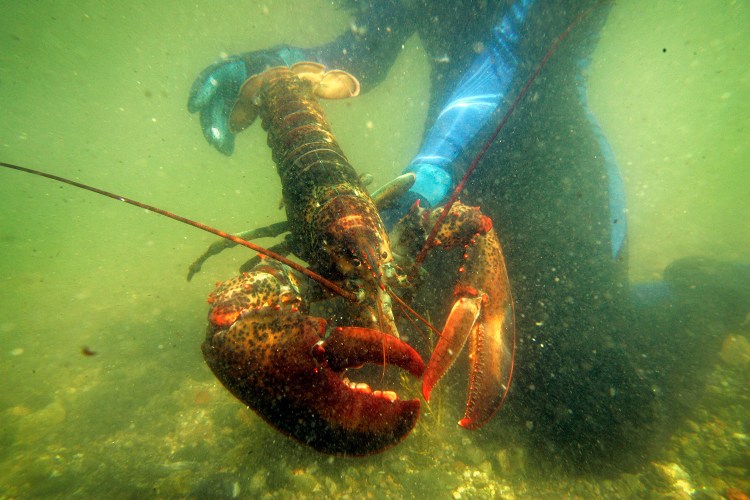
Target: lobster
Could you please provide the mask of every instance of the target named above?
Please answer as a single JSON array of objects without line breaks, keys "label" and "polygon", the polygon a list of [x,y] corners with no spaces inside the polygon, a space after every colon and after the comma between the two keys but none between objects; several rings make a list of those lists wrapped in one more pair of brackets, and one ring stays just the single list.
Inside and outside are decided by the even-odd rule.
[{"label": "lobster", "polygon": [[[415,204],[393,230],[394,252],[374,200],[370,197],[333,137],[316,99],[356,96],[360,88],[355,78],[340,71],[327,71],[317,63],[303,63],[287,68],[273,68],[246,81],[231,114],[231,127],[236,133],[261,116],[282,182],[288,220],[236,236],[126,197],[51,174],[3,162],[2,167],[52,179],[157,213],[245,246],[273,260],[261,259],[244,274],[221,284],[209,296],[209,324],[202,348],[208,365],[227,388],[278,430],[322,452],[358,456],[382,451],[406,438],[419,417],[419,400],[402,401],[394,391],[372,391],[367,384],[349,382],[348,371],[365,363],[397,366],[422,379],[422,394],[428,402],[433,388],[452,365],[468,339],[470,346],[470,378],[465,415],[458,424],[471,430],[483,426],[502,405],[510,386],[515,348],[514,311],[501,247],[489,218],[457,201],[458,194],[560,43],[595,6],[575,18],[555,40],[474,159],[445,206],[427,211]],[[406,311],[411,310],[392,289],[410,287],[425,256],[436,247],[463,249],[464,260],[454,292],[455,302],[426,368],[419,354],[399,338],[392,311],[392,298]],[[311,315],[310,304],[331,297],[331,292],[349,301],[347,321],[329,313],[326,319]],[[243,240],[288,232],[285,241],[273,249],[285,254],[293,253],[310,264],[310,269],[273,251]],[[382,206],[409,188],[408,175],[374,195]],[[199,270],[204,260],[224,248],[226,242],[212,245],[190,268],[188,279]],[[411,274],[402,270],[411,265]]]},{"label": "lobster", "polygon": [[[323,453],[361,455],[383,451],[404,439],[415,426],[420,411],[420,400],[401,400],[394,391],[372,391],[368,384],[348,382],[349,369],[368,363],[395,366],[423,379],[422,394],[428,402],[433,386],[444,375],[470,338],[471,373],[465,417],[458,424],[470,429],[480,428],[498,410],[508,390],[512,370],[514,339],[512,302],[500,244],[489,219],[477,209],[457,203],[445,209],[425,210],[415,204],[394,230],[398,252],[394,252],[375,203],[335,140],[317,99],[357,96],[360,86],[354,77],[340,70],[326,71],[322,65],[308,62],[270,69],[245,81],[229,118],[232,132],[240,132],[260,116],[281,181],[287,220],[274,234],[289,231],[279,249],[309,263],[311,270],[341,285],[351,300],[345,324],[310,315],[310,303],[331,297],[323,288],[304,279],[299,273],[283,263],[262,259],[246,273],[220,284],[208,298],[211,305],[207,334],[202,350],[207,364],[226,388],[275,428]],[[410,310],[393,290],[412,286],[404,270],[414,262],[408,257],[426,243],[431,247],[462,248],[465,259],[455,291],[456,301],[426,368],[418,352],[400,339],[393,315],[392,297],[406,310]],[[432,227],[440,227],[437,239],[427,237]],[[191,267],[191,275],[198,270],[204,257]],[[392,195],[409,188],[408,181]]]},{"label": "lobster", "polygon": [[[599,2],[576,17],[554,41],[475,158],[446,205],[431,212],[414,205],[395,230],[397,252],[392,251],[380,217],[334,139],[315,99],[355,96],[359,90],[356,80],[340,71],[325,72],[319,65],[307,63],[290,69],[276,68],[248,80],[233,112],[233,131],[240,131],[261,114],[283,182],[292,180],[290,192],[284,184],[289,221],[250,232],[248,238],[291,232],[279,250],[299,256],[311,264],[309,269],[241,238],[155,207],[62,177],[0,161],[1,167],[48,178],[134,205],[212,233],[271,257],[253,266],[248,274],[224,282],[210,296],[209,325],[203,347],[205,359],[221,381],[237,396],[279,430],[319,450],[331,453],[360,455],[382,451],[407,436],[418,419],[420,401],[401,401],[393,391],[373,391],[365,384],[353,384],[345,378],[346,371],[364,363],[391,364],[423,377],[422,394],[428,401],[434,386],[450,367],[466,341],[470,339],[471,374],[465,415],[458,424],[473,430],[484,425],[501,406],[510,385],[515,344],[512,301],[500,244],[488,218],[456,201],[460,191],[556,49],[578,22],[603,2]],[[465,259],[455,291],[455,303],[426,368],[419,355],[398,337],[391,306],[391,298],[408,310],[391,288],[411,286],[401,266],[419,267],[426,253],[438,246],[463,248]],[[331,291],[351,302],[352,324],[342,324],[331,315],[328,320],[310,315],[309,303],[329,297]],[[191,267],[189,277],[200,269],[200,262],[224,247],[215,244]],[[417,250],[422,249],[412,262],[403,249]],[[290,86],[279,85],[277,95],[272,89],[276,80],[288,82]],[[395,197],[409,186],[392,191],[386,196]],[[292,87],[300,91],[290,100]]]}]

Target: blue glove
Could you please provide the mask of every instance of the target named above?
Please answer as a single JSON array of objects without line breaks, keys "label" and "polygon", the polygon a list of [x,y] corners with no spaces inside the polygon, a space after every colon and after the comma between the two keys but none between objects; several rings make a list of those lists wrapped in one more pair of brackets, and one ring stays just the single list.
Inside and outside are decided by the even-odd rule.
[{"label": "blue glove", "polygon": [[419,163],[410,165],[403,172],[412,172],[417,176],[413,185],[401,198],[398,202],[381,212],[381,217],[387,230],[391,229],[408,211],[415,202],[419,199],[421,208],[428,209],[441,205],[447,197],[452,184],[451,174],[443,168],[429,164]]},{"label": "blue glove", "polygon": [[281,46],[272,49],[241,54],[216,62],[201,72],[194,82],[189,93],[188,108],[190,113],[200,112],[200,126],[207,141],[224,155],[233,154],[235,136],[229,130],[228,118],[241,86],[248,77],[259,73],[270,67],[288,65],[304,60],[304,55],[301,50],[290,47]]},{"label": "blue glove", "polygon": [[445,168],[425,163],[413,163],[405,169],[405,172],[413,172],[416,176],[416,181],[409,191],[415,193],[420,198],[429,203],[427,207],[436,207],[442,204],[448,196],[452,183],[452,174]]}]

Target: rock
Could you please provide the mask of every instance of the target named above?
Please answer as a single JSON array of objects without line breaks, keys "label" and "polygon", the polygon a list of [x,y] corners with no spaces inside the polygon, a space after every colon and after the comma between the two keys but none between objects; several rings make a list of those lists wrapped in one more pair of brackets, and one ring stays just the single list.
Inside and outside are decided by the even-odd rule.
[{"label": "rock", "polygon": [[671,490],[670,498],[683,499],[681,498],[689,499],[695,491],[688,474],[681,466],[676,463],[669,463],[665,464],[661,463],[653,462],[652,465],[658,477],[670,486]]},{"label": "rock", "polygon": [[249,487],[249,491],[255,494],[258,494],[264,491],[266,487],[267,478],[269,473],[265,468],[261,468],[253,475],[250,481]]},{"label": "rock", "polygon": [[463,451],[463,454],[467,463],[474,466],[477,466],[486,460],[486,456],[484,452],[478,447],[472,444],[465,447]]},{"label": "rock", "polygon": [[746,337],[739,335],[728,335],[724,341],[720,353],[720,357],[722,361],[731,366],[739,368],[750,366],[750,342]]}]

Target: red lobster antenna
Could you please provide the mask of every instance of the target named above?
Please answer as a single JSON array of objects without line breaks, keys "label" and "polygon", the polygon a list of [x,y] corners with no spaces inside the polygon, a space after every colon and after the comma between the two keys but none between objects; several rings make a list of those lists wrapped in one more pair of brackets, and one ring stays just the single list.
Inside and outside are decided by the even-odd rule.
[{"label": "red lobster antenna", "polygon": [[583,18],[587,16],[595,9],[606,0],[597,3],[577,16],[553,42],[545,55],[537,66],[534,72],[514,100],[490,136],[485,142],[446,203],[442,212],[438,218],[423,246],[415,259],[414,265],[409,277],[414,278],[432,246],[439,230],[453,205],[457,200],[466,183],[507,122],[512,114],[553,54],[564,40]]},{"label": "red lobster antenna", "polygon": [[280,262],[314,280],[335,293],[352,302],[358,302],[355,294],[343,289],[331,281],[291,260],[277,253],[228,233],[204,224],[156,207],[110,192],[55,175],[8,163],[0,162],[0,166],[11,169],[47,178],[83,189],[120,201],[136,206],[197,228],[229,240]]}]

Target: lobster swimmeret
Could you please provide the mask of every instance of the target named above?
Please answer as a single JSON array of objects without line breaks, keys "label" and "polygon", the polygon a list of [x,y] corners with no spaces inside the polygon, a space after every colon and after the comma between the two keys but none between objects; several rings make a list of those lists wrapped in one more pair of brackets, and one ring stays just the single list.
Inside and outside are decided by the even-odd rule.
[{"label": "lobster swimmeret", "polygon": [[[501,249],[490,220],[475,209],[456,203],[451,209],[433,246],[463,248],[465,261],[455,293],[457,299],[426,370],[419,354],[399,339],[391,304],[392,289],[410,285],[401,269],[410,262],[407,256],[397,260],[375,204],[334,139],[317,99],[357,96],[359,85],[353,77],[341,71],[328,71],[317,63],[299,63],[289,67],[272,68],[246,81],[230,116],[230,125],[235,133],[247,127],[260,115],[281,180],[289,232],[283,248],[309,263],[312,270],[340,284],[356,296],[347,325],[309,315],[309,303],[326,297],[324,291],[281,263],[264,260],[242,276],[223,283],[209,296],[211,307],[207,337],[203,345],[205,359],[218,378],[235,395],[277,429],[318,450],[329,453],[359,455],[381,451],[403,439],[416,424],[420,405],[418,400],[403,401],[393,391],[373,391],[365,384],[350,383],[344,376],[345,370],[367,363],[391,364],[423,377],[423,395],[428,401],[432,388],[452,364],[467,339],[471,337],[471,374],[466,414],[459,423],[466,428],[480,428],[500,407],[509,387],[514,353],[514,330],[512,304]],[[423,244],[442,209],[427,212],[416,204],[396,227],[398,252],[407,255]]]}]

